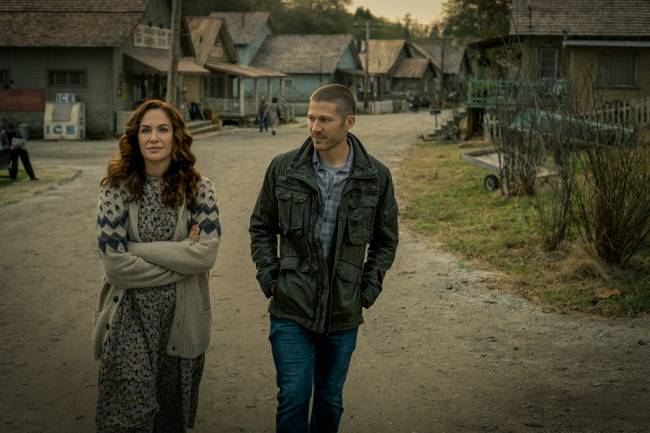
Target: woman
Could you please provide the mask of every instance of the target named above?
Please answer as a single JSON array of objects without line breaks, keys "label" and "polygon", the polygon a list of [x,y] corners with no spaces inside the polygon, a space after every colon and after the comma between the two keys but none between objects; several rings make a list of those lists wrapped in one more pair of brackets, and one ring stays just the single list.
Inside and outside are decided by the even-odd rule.
[{"label": "woman", "polygon": [[214,190],[211,181],[201,176],[194,167],[195,158],[190,149],[192,141],[185,128],[185,123],[176,109],[162,101],[150,100],[144,102],[131,116],[119,141],[119,150],[108,165],[108,173],[101,183],[98,220],[100,257],[105,273],[104,283],[100,293],[93,334],[95,356],[100,362],[96,426],[98,432],[184,432],[194,424],[205,351],[209,345],[211,322],[208,273],[215,261],[221,232]]},{"label": "woman", "polygon": [[271,103],[266,107],[265,114],[267,125],[271,127],[272,131],[272,135],[276,135],[276,129],[278,129],[280,120],[280,110],[277,97],[273,97]]}]

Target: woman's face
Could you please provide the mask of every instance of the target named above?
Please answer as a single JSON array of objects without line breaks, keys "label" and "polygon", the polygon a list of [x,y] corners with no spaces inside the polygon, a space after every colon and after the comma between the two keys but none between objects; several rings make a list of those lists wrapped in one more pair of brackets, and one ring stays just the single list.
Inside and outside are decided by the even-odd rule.
[{"label": "woman's face", "polygon": [[173,139],[173,130],[171,121],[165,112],[160,109],[151,109],[145,113],[140,123],[138,133],[138,138],[139,148],[145,162],[145,167],[149,166],[151,167],[155,166],[159,167],[163,165],[168,166],[172,159]]}]

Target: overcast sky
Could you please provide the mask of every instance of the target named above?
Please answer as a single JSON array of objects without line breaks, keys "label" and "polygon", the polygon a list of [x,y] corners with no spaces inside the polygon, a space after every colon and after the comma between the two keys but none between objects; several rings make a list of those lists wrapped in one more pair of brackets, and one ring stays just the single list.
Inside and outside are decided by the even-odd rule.
[{"label": "overcast sky", "polygon": [[353,10],[360,6],[370,9],[374,16],[383,16],[390,19],[403,18],[405,14],[410,13],[412,17],[423,24],[428,24],[432,21],[438,21],[441,17],[443,0],[353,0],[352,9]]}]

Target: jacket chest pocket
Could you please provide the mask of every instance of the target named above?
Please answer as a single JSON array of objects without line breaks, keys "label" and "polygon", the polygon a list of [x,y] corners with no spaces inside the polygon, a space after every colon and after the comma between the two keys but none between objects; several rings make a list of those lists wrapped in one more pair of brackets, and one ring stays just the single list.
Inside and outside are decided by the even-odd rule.
[{"label": "jacket chest pocket", "polygon": [[290,235],[298,237],[303,235],[306,218],[306,204],[308,196],[307,193],[280,188],[276,188],[275,193],[278,205],[278,218],[281,232],[285,235]]},{"label": "jacket chest pocket", "polygon": [[356,245],[366,244],[370,241],[372,233],[372,228],[374,220],[374,214],[377,206],[378,198],[376,194],[356,196],[352,196],[349,205],[348,215],[347,219],[348,233],[349,240],[351,244]]}]

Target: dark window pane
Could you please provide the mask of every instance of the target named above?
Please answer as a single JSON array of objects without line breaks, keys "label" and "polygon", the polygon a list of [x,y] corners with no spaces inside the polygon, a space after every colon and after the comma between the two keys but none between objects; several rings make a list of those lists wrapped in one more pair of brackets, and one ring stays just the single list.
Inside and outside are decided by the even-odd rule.
[{"label": "dark window pane", "polygon": [[72,85],[76,85],[80,86],[84,84],[83,81],[83,72],[69,72],[68,75],[68,84]]},{"label": "dark window pane", "polygon": [[637,84],[637,78],[636,74],[637,64],[637,57],[636,53],[604,53],[600,55],[600,63],[599,70],[600,74],[599,79],[600,84],[606,86],[633,86]]}]

